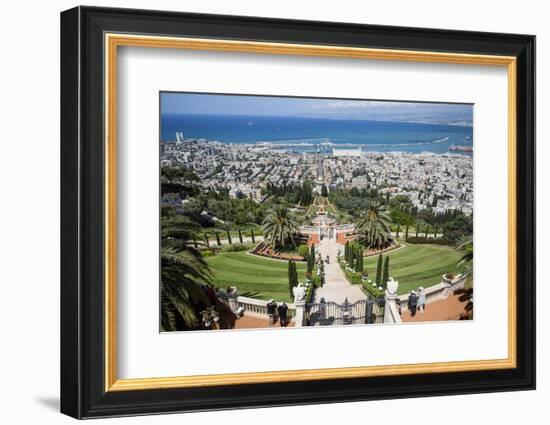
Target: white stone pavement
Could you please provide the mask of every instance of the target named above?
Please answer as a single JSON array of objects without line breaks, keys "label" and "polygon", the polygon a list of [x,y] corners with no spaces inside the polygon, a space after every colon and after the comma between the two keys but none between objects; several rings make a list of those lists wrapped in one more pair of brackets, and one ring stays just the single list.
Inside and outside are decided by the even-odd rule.
[{"label": "white stone pavement", "polygon": [[332,301],[341,304],[347,298],[350,303],[354,303],[367,298],[358,285],[351,285],[347,280],[337,261],[338,245],[335,238],[325,238],[316,246],[316,252],[320,253],[324,261],[327,255],[329,255],[330,264],[325,264],[325,285],[321,288],[317,288],[315,292],[315,303],[319,302],[322,297],[327,302]]}]

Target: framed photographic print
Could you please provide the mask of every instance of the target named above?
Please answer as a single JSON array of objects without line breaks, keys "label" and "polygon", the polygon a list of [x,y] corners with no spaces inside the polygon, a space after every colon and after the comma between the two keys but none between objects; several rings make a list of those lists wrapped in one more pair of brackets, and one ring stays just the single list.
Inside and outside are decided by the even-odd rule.
[{"label": "framed photographic print", "polygon": [[531,389],[535,387],[535,235],[534,36],[86,7],[78,7],[61,13],[62,183],[61,412],[79,418]]}]

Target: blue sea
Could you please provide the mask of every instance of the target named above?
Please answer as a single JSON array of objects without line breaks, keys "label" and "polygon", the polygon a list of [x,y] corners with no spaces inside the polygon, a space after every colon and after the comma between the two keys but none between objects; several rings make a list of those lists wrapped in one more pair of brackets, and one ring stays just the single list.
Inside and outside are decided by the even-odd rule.
[{"label": "blue sea", "polygon": [[316,118],[261,116],[201,115],[192,114],[163,114],[161,118],[161,141],[176,140],[175,132],[183,132],[184,138],[201,138],[228,143],[254,143],[263,141],[300,144],[292,149],[301,151],[316,150],[320,142],[330,142],[343,148],[361,147],[365,151],[387,152],[396,151],[416,153],[423,152],[446,153],[451,145],[460,145],[473,146],[473,127],[464,126],[400,122],[333,119],[323,118]]}]

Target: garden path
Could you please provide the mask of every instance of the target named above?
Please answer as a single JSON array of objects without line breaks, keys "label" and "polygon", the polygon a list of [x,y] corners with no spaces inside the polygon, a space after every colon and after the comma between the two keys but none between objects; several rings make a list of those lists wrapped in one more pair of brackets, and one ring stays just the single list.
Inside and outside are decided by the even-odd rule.
[{"label": "garden path", "polygon": [[357,285],[351,285],[347,280],[337,261],[338,245],[335,238],[324,238],[316,247],[317,252],[320,253],[324,261],[328,254],[330,263],[325,265],[325,283],[323,287],[319,288],[315,291],[315,302],[318,303],[322,297],[327,302],[332,301],[341,304],[347,298],[350,303],[355,303],[356,301],[365,300],[367,297]]}]

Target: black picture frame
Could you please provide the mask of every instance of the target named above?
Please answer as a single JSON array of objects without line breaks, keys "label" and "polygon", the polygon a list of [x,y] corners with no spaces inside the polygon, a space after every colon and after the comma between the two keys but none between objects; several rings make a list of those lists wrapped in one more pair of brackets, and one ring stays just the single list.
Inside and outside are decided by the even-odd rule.
[{"label": "black picture frame", "polygon": [[[76,418],[81,418],[321,403],[535,389],[535,37],[530,35],[474,32],[229,16],[109,8],[77,7],[61,13],[61,412]],[[289,382],[133,391],[105,392],[104,296],[104,163],[104,36],[105,32],[129,33],[322,45],[513,56],[517,59],[517,367],[513,369]]]}]

